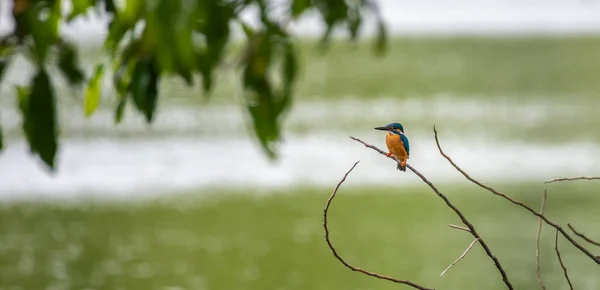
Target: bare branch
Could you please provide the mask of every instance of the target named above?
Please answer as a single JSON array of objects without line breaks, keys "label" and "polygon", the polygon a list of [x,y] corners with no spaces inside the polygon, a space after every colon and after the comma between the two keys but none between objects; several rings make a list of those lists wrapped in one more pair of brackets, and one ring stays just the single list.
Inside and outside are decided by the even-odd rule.
[{"label": "bare branch", "polygon": [[555,250],[560,264],[563,270],[564,274],[565,277],[568,283],[571,290],[573,290],[573,287],[567,272],[567,270],[562,260],[558,247],[558,230],[556,230],[555,237]]},{"label": "bare branch", "polygon": [[600,180],[600,177],[574,177],[570,178],[557,178],[549,180],[544,182],[546,184],[556,182],[567,181],[586,180]]},{"label": "bare branch", "polygon": [[[452,204],[447,197],[443,194],[424,176],[418,171],[408,164],[405,164],[406,168],[410,169],[412,172],[422,179],[422,181],[426,183],[446,204],[449,207],[456,213],[463,223],[468,228],[470,232],[474,237],[479,239],[479,243],[483,248],[488,256],[494,263],[496,267],[500,273],[504,282],[508,289],[513,289],[512,285],[508,279],[507,275],[496,256],[492,253],[490,249],[483,239],[480,237],[475,228],[466,218],[461,211]],[[367,143],[357,138],[350,136],[350,138],[362,144],[367,147],[372,149],[383,155],[387,153],[373,145]],[[387,158],[395,160],[398,164],[399,160],[392,155]]]},{"label": "bare branch", "polygon": [[372,272],[366,270],[352,265],[345,261],[337,252],[337,251],[331,242],[329,236],[329,231],[327,223],[327,217],[329,208],[338,190],[341,185],[346,179],[350,172],[355,168],[359,161],[357,161],[343,177],[337,185],[331,195],[327,201],[324,211],[323,217],[324,217],[323,225],[325,232],[325,239],[334,256],[346,267],[353,271],[356,271],[375,278],[391,281],[393,282],[407,285],[417,289],[426,290],[433,290],[433,289],[424,287],[410,281],[406,280],[402,280],[392,277]]},{"label": "bare branch", "polygon": [[[542,219],[540,217],[536,236],[536,253],[535,251],[536,259],[536,270],[538,282],[543,290],[547,289],[546,288],[544,284],[541,276],[540,265],[540,236],[543,223]],[[544,191],[541,208],[540,210],[540,214],[543,214],[547,198],[547,192],[545,189]]]},{"label": "bare branch", "polygon": [[493,188],[478,181],[473,178],[463,170],[447,155],[443,151],[439,142],[438,135],[435,125],[433,129],[434,131],[436,144],[441,155],[458,171],[466,178],[473,183],[489,191],[494,194],[503,198],[527,210],[534,215],[544,220],[545,223],[553,227],[561,233],[572,244],[594,261],[598,264],[600,264],[600,257],[597,257],[576,241],[559,225],[549,220],[548,218],[532,209],[532,208],[526,205],[521,202],[510,197],[501,192],[498,191]]},{"label": "bare branch", "polygon": [[480,240],[479,238],[476,238],[467,248],[458,258],[441,273],[440,276],[442,276],[453,266],[466,256],[466,255],[471,249],[474,245],[474,244]]},{"label": "bare branch", "polygon": [[465,231],[470,233],[470,230],[467,228],[451,224],[449,224],[449,227]]},{"label": "bare branch", "polygon": [[593,240],[589,238],[583,234],[575,230],[569,222],[567,225],[569,225],[568,226],[574,234],[580,237],[589,243],[598,246],[600,246],[600,243]]}]

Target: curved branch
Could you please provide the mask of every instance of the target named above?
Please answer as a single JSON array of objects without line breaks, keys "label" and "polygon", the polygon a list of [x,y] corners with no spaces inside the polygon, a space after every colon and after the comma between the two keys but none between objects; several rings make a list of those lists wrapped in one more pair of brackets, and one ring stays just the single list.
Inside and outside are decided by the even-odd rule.
[{"label": "curved branch", "polygon": [[[540,261],[540,236],[543,223],[542,219],[540,217],[537,230],[536,237],[536,247],[535,251],[536,261],[536,271],[538,282],[543,290],[546,290],[541,274]],[[547,198],[547,192],[545,189],[544,191],[540,212],[542,215],[544,211]]]},{"label": "curved branch", "polygon": [[[411,171],[419,177],[442,199],[443,199],[447,206],[451,208],[458,216],[461,220],[465,226],[467,226],[470,232],[474,237],[479,239],[479,243],[493,262],[500,273],[503,281],[506,285],[508,289],[513,289],[512,285],[508,279],[507,275],[496,256],[492,252],[486,243],[477,232],[475,228],[466,218],[461,211],[452,204],[447,197],[443,194],[424,176],[418,171],[408,164],[405,164],[406,168],[410,169]],[[367,147],[372,149],[383,155],[387,153],[373,145],[367,143],[357,138],[350,136],[350,138],[362,144]],[[399,164],[399,160],[392,155],[387,158],[393,159]]]},{"label": "curved branch", "polygon": [[346,173],[337,185],[328,200],[324,209],[323,218],[323,225],[325,232],[325,239],[334,256],[346,267],[353,271],[359,272],[369,276],[384,280],[393,281],[391,282],[403,284],[413,287],[417,289],[426,290],[435,290],[433,289],[424,287],[412,282],[407,280],[403,280],[369,271],[352,265],[347,262],[338,254],[329,237],[329,231],[327,223],[327,217],[329,208],[338,190],[341,185],[346,179],[350,172],[355,168],[359,161],[357,161]]},{"label": "curved branch", "polygon": [[494,194],[503,198],[527,210],[534,215],[542,219],[547,224],[553,227],[561,233],[572,244],[598,264],[600,264],[600,258],[595,256],[585,248],[574,240],[561,226],[551,221],[546,217],[544,215],[537,212],[530,207],[517,200],[512,198],[497,190],[478,181],[473,178],[462,169],[447,155],[443,151],[439,142],[438,135],[435,124],[433,128],[434,131],[436,144],[441,155],[458,171],[467,179],[473,183],[489,191]]},{"label": "curved branch", "polygon": [[586,180],[600,180],[600,177],[574,177],[570,178],[557,178],[549,180],[544,182],[546,184],[556,182],[567,181]]},{"label": "curved branch", "polygon": [[565,278],[567,281],[571,290],[573,290],[573,287],[567,272],[567,270],[562,260],[558,247],[558,229],[555,234],[555,250],[560,264],[563,270],[563,271]]},{"label": "curved branch", "polygon": [[580,237],[589,243],[598,246],[600,246],[600,243],[593,240],[589,238],[583,234],[575,230],[574,227],[573,228],[569,222],[567,225],[569,225],[568,226],[574,234]]}]

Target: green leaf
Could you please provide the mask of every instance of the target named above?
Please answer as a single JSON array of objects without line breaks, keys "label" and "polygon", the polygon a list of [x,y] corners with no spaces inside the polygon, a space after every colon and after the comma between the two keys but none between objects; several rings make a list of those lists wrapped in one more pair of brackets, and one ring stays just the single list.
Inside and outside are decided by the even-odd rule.
[{"label": "green leaf", "polygon": [[67,22],[69,22],[76,17],[82,14],[85,14],[87,10],[89,7],[93,7],[95,1],[85,0],[71,0],[72,6],[72,11],[68,17],[67,18]]},{"label": "green leaf", "polygon": [[63,75],[65,76],[71,85],[77,85],[84,81],[84,74],[82,70],[79,66],[77,58],[77,53],[73,45],[65,43],[61,43],[59,47],[58,66]]},{"label": "green leaf", "polygon": [[114,18],[110,23],[109,27],[109,31],[104,43],[104,47],[110,54],[114,56],[114,54],[121,41],[128,30],[128,25],[122,22],[119,18]]},{"label": "green leaf", "polygon": [[202,80],[203,90],[205,94],[210,94],[213,84],[212,72],[212,68],[209,59],[208,61],[208,56],[205,54],[198,54],[196,59],[197,65],[202,75]]},{"label": "green leaf", "polygon": [[[33,45],[31,51],[38,66],[42,65],[46,59],[48,48],[56,43],[58,39],[58,25],[61,18],[61,0],[53,1],[36,1],[36,4],[21,4],[19,9],[13,9],[13,16],[15,20],[15,34],[21,41],[30,35],[33,39]],[[42,17],[45,13],[47,17]]]},{"label": "green leaf", "polygon": [[277,114],[283,113],[289,106],[291,102],[292,93],[293,85],[297,77],[299,66],[298,60],[296,54],[295,48],[292,43],[287,43],[284,48],[283,71],[283,93],[277,109]]},{"label": "green leaf", "polygon": [[266,38],[274,35],[264,34],[266,35],[256,35],[253,40],[252,48],[248,49],[248,54],[243,72],[243,82],[246,95],[246,107],[251,116],[255,132],[260,142],[262,148],[269,158],[273,159],[276,158],[276,151],[275,146],[279,138],[278,108],[271,83],[268,77],[268,68],[270,63],[272,47],[273,42]]},{"label": "green leaf", "polygon": [[22,87],[17,87],[20,109],[23,116],[23,129],[27,139],[32,154],[38,155],[41,159],[51,170],[55,170],[55,158],[58,147],[57,139],[58,137],[54,91],[46,72],[42,67],[33,78],[30,90]]},{"label": "green leaf", "polygon": [[18,104],[19,109],[22,115],[23,120],[22,127],[28,144],[32,144],[33,129],[30,122],[27,117],[29,114],[29,109],[30,89],[29,87],[15,86],[17,92]]},{"label": "green leaf", "polygon": [[306,10],[311,6],[311,0],[293,0],[291,6],[292,17],[296,18],[299,16]]},{"label": "green leaf", "polygon": [[93,115],[99,105],[102,93],[102,89],[103,83],[102,84],[103,77],[104,65],[98,64],[95,68],[94,72],[88,83],[88,86],[85,94],[84,105],[84,113],[87,118]]},{"label": "green leaf", "polygon": [[159,73],[157,70],[153,61],[141,61],[137,63],[132,75],[132,78],[128,88],[131,93],[137,109],[143,113],[148,123],[152,122],[157,103]]},{"label": "green leaf", "polygon": [[121,98],[116,108],[115,115],[115,123],[118,124],[122,121],[123,116],[125,107],[126,107],[127,102],[127,98]]}]

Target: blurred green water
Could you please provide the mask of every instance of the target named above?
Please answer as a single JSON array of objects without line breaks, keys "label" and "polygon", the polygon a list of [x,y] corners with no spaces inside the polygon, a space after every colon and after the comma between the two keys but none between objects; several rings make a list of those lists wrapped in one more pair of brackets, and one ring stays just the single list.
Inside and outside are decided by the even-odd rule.
[{"label": "blurred green water", "polygon": [[[277,190],[271,195],[256,197],[254,192],[196,192],[186,197],[151,204],[55,206],[36,202],[2,205],[0,212],[0,289],[395,289],[399,286],[365,277],[344,268],[332,257],[323,240],[321,211],[330,188]],[[437,124],[445,138],[465,140],[465,148],[479,138],[504,142],[522,140],[539,144],[600,140],[598,106],[600,63],[600,37],[553,37],[544,38],[479,38],[393,39],[388,57],[374,59],[366,46],[351,47],[335,42],[328,54],[319,56],[313,43],[305,42],[302,47],[305,65],[293,111],[286,126],[294,134],[362,132],[393,119],[402,121],[412,136],[430,136],[431,124]],[[341,254],[357,265],[440,289],[505,289],[498,274],[479,246],[441,279],[438,274],[472,242],[468,234],[447,228],[447,224],[460,222],[432,193],[422,187],[398,189],[382,188],[343,189],[331,210],[332,237]],[[115,139],[196,135],[222,137],[221,132],[244,134],[242,110],[229,105],[241,101],[237,77],[224,70],[219,79],[220,84],[208,103],[197,87],[189,88],[174,80],[163,81],[159,120],[152,130],[142,125],[113,127],[110,117],[81,118],[77,90],[61,90],[63,136],[87,139],[106,137]],[[441,188],[465,211],[503,263],[516,289],[535,289],[534,238],[537,219],[475,188],[449,185]],[[563,223],[571,222],[597,240],[598,200],[596,183],[575,183],[551,187],[547,213]],[[600,268],[561,239],[561,248],[576,289],[600,289]],[[566,288],[553,251],[553,232],[545,227],[542,248],[543,273],[549,288]],[[507,184],[499,186],[537,208],[541,199],[542,186],[529,184]],[[7,112],[15,107],[2,95],[3,125],[10,141],[20,138],[18,121],[6,126]],[[99,57],[92,52],[83,56],[90,66]],[[108,98],[100,112],[112,113],[113,105]],[[204,117],[187,119],[182,107]],[[213,198],[195,199],[195,195],[213,194]]]},{"label": "blurred green water", "polygon": [[[213,197],[198,199],[193,194],[160,199],[146,204],[113,205],[105,204],[56,205],[33,203],[4,204],[0,211],[0,282],[1,289],[406,289],[386,281],[379,281],[346,269],[332,256],[323,239],[322,210],[331,189],[302,188],[270,192],[261,196],[253,196],[243,192],[213,192]],[[460,224],[458,218],[425,186],[400,187],[342,188],[330,208],[331,238],[338,250],[349,262],[365,268],[406,279],[438,289],[505,289],[492,263],[478,245],[463,260],[441,277],[442,270],[461,254],[472,239],[468,233],[448,228],[449,223]],[[536,289],[534,244],[537,220],[525,211],[472,186],[444,186],[439,187],[473,223],[504,266],[516,289]],[[596,205],[600,202],[595,182],[550,186],[546,214],[561,224],[572,223],[593,238],[599,239],[596,222],[600,216]],[[600,285],[600,268],[561,238],[560,247],[576,289],[597,289]],[[550,289],[564,289],[565,284],[553,250],[554,231],[546,226],[542,233],[541,259],[543,276]],[[543,186],[536,184],[511,184],[496,187],[538,209]]]}]

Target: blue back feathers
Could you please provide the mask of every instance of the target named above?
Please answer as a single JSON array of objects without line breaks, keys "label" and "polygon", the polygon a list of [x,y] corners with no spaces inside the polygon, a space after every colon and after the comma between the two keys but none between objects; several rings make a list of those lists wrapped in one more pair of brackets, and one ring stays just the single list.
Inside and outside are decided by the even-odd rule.
[{"label": "blue back feathers", "polygon": [[404,135],[404,129],[402,124],[398,123],[391,123],[387,125],[386,126],[386,127],[395,129],[390,131],[393,133],[399,135],[403,143],[404,149],[406,150],[407,154],[410,154],[410,147],[408,138]]},{"label": "blue back feathers", "polygon": [[408,155],[410,154],[410,147],[408,138],[403,134],[400,134],[400,138],[402,139],[403,143],[403,145]]}]

